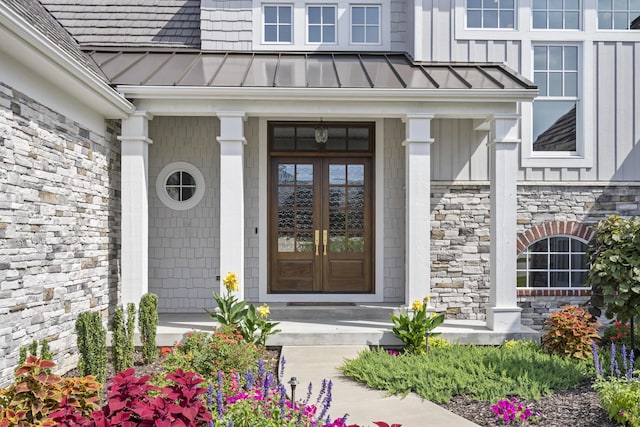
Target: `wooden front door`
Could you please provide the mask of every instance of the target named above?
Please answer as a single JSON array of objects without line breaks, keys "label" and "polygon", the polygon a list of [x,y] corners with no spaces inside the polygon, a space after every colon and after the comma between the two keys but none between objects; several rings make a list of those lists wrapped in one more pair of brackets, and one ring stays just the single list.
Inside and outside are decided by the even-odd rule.
[{"label": "wooden front door", "polygon": [[354,153],[343,153],[339,156],[324,149],[312,156],[297,152],[286,155],[273,153],[270,159],[269,278],[269,291],[273,293],[373,293],[373,164],[371,156]]}]

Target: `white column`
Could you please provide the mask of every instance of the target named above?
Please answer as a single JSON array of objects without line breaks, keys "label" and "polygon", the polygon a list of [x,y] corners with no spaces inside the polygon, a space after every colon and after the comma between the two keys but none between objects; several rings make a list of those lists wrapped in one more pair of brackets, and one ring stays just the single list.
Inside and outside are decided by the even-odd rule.
[{"label": "white column", "polygon": [[142,295],[148,292],[148,163],[148,147],[152,142],[148,137],[148,121],[153,117],[144,111],[138,111],[126,119],[122,120],[121,136],[117,139],[121,140],[121,207],[122,211],[121,236],[121,304],[133,303],[138,304]]},{"label": "white column", "polygon": [[491,216],[490,298],[490,306],[487,311],[487,325],[491,330],[518,332],[521,327],[521,310],[517,305],[516,272],[517,176],[518,171],[519,121],[519,116],[495,116],[492,125],[490,143]]},{"label": "white column", "polygon": [[430,147],[433,140],[430,133],[430,126],[433,115],[425,114],[408,114],[405,119],[406,127],[406,139],[404,143],[406,150],[406,274],[405,302],[409,305],[414,300],[423,298],[430,294],[430,235],[431,231],[430,220],[430,193],[431,167]]},{"label": "white column", "polygon": [[230,272],[235,272],[238,276],[240,288],[236,295],[240,299],[244,299],[244,225],[245,221],[244,204],[244,146],[246,142],[244,135],[244,123],[245,115],[241,112],[221,112],[217,113],[220,122],[220,135],[217,139],[220,144],[220,270],[221,280],[220,284],[222,292],[222,279]]}]

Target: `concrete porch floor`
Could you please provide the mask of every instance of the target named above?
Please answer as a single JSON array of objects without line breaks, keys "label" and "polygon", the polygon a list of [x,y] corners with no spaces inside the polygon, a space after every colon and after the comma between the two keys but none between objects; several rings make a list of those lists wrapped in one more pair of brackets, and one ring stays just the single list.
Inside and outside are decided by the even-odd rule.
[{"label": "concrete porch floor", "polygon": [[[270,320],[281,322],[278,327],[281,332],[269,338],[266,344],[275,346],[370,345],[399,345],[402,343],[392,334],[392,325],[389,315],[398,307],[385,305],[323,306],[288,306],[284,304],[272,304]],[[539,340],[539,332],[522,325],[520,332],[498,332],[487,329],[485,321],[465,320],[448,320],[435,331],[441,333],[441,337],[449,341],[464,344],[498,345],[509,339],[526,339]],[[170,346],[181,340],[184,334],[194,330],[211,331],[216,324],[207,313],[159,313],[159,324],[157,334],[157,346]]]}]

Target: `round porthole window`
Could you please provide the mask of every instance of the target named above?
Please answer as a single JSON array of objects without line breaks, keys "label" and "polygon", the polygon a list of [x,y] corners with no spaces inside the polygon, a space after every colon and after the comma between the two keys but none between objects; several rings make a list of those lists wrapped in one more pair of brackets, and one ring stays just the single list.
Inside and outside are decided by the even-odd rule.
[{"label": "round porthole window", "polygon": [[196,206],[203,197],[205,185],[203,176],[199,170],[190,163],[182,162],[176,162],[165,166],[159,174],[156,183],[156,189],[158,196],[163,203],[168,207],[175,210],[186,210]]}]

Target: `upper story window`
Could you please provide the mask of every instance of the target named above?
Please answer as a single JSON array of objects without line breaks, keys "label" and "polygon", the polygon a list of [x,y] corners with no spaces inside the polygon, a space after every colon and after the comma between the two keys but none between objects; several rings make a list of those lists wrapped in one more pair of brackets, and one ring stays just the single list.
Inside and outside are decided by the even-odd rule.
[{"label": "upper story window", "polygon": [[307,6],[307,43],[336,43],[336,6]]},{"label": "upper story window", "polygon": [[292,6],[288,5],[265,5],[263,9],[264,25],[264,42],[271,43],[292,43]]},{"label": "upper story window", "polygon": [[588,273],[588,266],[586,254],[587,243],[570,236],[554,236],[541,239],[533,243],[520,254],[517,259],[517,286],[531,288],[581,288],[586,287],[586,281]]},{"label": "upper story window", "polygon": [[580,29],[580,0],[532,0],[532,25],[534,29]]},{"label": "upper story window", "polygon": [[598,29],[612,30],[640,29],[640,0],[598,0]]},{"label": "upper story window", "polygon": [[380,6],[376,5],[355,5],[351,7],[351,43],[356,44],[380,44]]},{"label": "upper story window", "polygon": [[466,0],[467,8],[467,28],[472,28],[495,29],[499,28],[504,29],[513,29],[515,21],[515,0]]},{"label": "upper story window", "polygon": [[539,96],[533,101],[533,151],[553,151],[576,152],[577,106],[579,100],[578,81],[578,47],[563,45],[534,45],[534,81],[539,89]]}]

